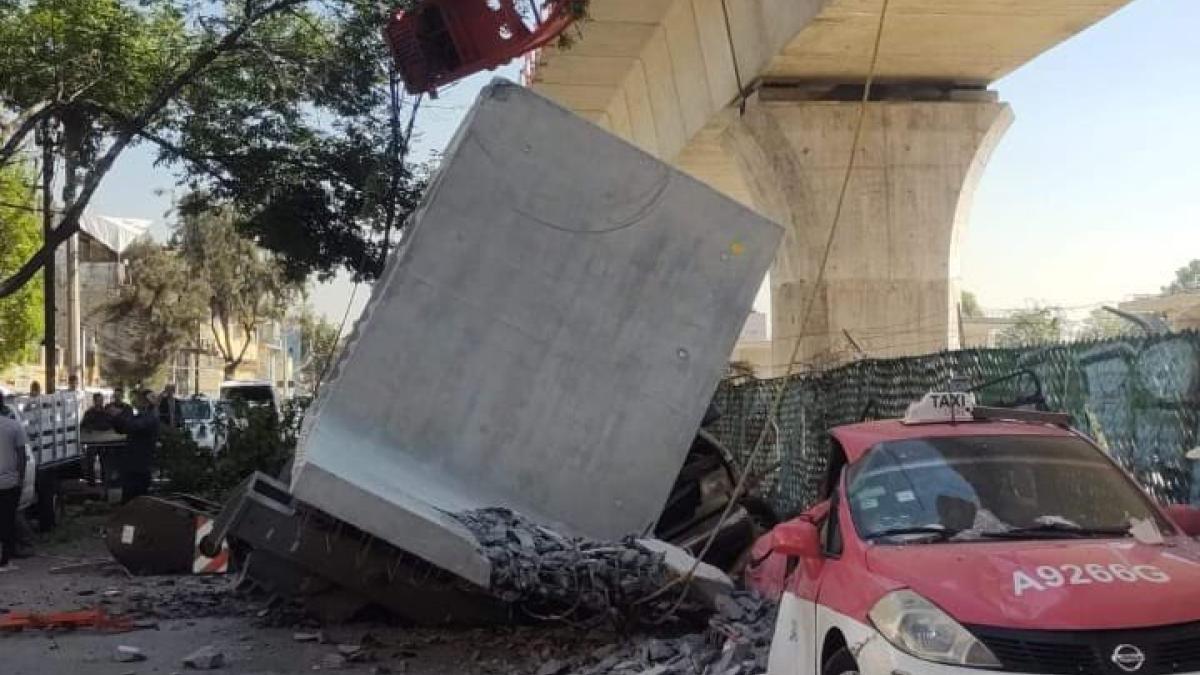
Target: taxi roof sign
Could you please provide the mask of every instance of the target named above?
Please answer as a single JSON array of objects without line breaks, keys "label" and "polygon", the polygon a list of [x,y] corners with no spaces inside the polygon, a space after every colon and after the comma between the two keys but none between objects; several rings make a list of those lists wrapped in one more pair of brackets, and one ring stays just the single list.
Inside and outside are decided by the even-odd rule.
[{"label": "taxi roof sign", "polygon": [[904,424],[921,424],[942,423],[962,421],[972,421],[976,403],[975,394],[968,392],[932,392],[925,395],[921,401],[910,404],[903,421]]}]

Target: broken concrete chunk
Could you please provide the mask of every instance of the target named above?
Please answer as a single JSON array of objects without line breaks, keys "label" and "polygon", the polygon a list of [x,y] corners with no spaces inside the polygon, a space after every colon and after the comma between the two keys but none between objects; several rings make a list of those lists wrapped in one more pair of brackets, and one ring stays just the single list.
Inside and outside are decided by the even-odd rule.
[{"label": "broken concrete chunk", "polygon": [[326,654],[316,667],[316,669],[335,670],[345,668],[347,664],[347,660],[344,655],[336,654]]},{"label": "broken concrete chunk", "polygon": [[745,613],[743,607],[738,601],[727,595],[721,595],[714,598],[714,602],[715,608],[723,618],[732,621],[741,621]]},{"label": "broken concrete chunk", "polygon": [[662,662],[673,659],[678,651],[667,642],[662,640],[650,640],[646,646],[646,650],[647,660],[654,662]]},{"label": "broken concrete chunk", "polygon": [[311,633],[298,632],[293,634],[294,641],[299,642],[323,642],[323,634],[319,632]]},{"label": "broken concrete chunk", "polygon": [[566,662],[556,659],[551,659],[541,666],[537,672],[537,675],[559,675],[567,669],[568,665]]},{"label": "broken concrete chunk", "polygon": [[145,661],[147,657],[139,648],[132,646],[120,645],[115,649],[114,658],[115,661],[124,663]]},{"label": "broken concrete chunk", "polygon": [[656,539],[641,539],[636,542],[649,550],[664,556],[663,561],[670,573],[678,577],[693,573],[689,589],[697,599],[715,607],[715,598],[732,592],[734,585],[729,576],[715,566],[701,562],[697,567],[696,558],[683,549],[667,542]]},{"label": "broken concrete chunk", "polygon": [[183,665],[187,668],[199,670],[212,670],[222,668],[225,664],[225,657],[223,653],[211,646],[206,646],[197,650],[183,659]]},{"label": "broken concrete chunk", "polygon": [[[327,384],[308,412],[289,487],[294,498],[483,588],[493,576],[472,535],[446,514],[505,506],[572,536],[611,541],[642,529],[659,516],[782,236],[781,228],[704,184],[522,87],[497,82],[484,89],[450,146],[401,247],[397,247]],[[450,371],[487,374],[476,381],[446,376]]]}]

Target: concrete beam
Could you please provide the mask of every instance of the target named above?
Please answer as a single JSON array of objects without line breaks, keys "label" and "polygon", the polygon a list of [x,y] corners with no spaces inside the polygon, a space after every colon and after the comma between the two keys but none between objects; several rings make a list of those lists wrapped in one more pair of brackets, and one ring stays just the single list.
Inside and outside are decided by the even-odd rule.
[{"label": "concrete beam", "polygon": [[[764,80],[819,83],[860,83],[865,79],[882,0],[653,0],[592,0],[593,20],[579,25],[577,42],[567,50],[548,49],[537,57],[532,86],[577,112],[583,113],[664,160],[674,161],[694,135],[739,96],[738,79],[747,89]],[[983,87],[1116,11],[1131,0],[891,0],[877,71],[879,83],[931,83]]]}]

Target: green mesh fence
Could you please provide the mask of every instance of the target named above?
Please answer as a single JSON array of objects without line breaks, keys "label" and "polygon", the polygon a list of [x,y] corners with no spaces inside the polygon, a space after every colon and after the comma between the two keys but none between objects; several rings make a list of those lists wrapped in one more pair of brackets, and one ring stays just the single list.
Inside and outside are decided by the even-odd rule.
[{"label": "green mesh fence", "polygon": [[1012,376],[977,391],[981,404],[1012,404],[1034,393],[1040,383],[1049,409],[1071,413],[1075,426],[1096,439],[1157,498],[1173,502],[1200,502],[1200,481],[1193,485],[1191,464],[1184,455],[1200,443],[1200,333],[1185,333],[1014,349],[977,349],[890,360],[867,360],[821,373],[768,380],[727,381],[719,388],[715,401],[724,414],[711,430],[743,461],[750,455],[780,387],[786,388],[779,413],[766,433],[764,445],[752,465],[753,475],[762,479],[758,490],[783,514],[795,514],[814,500],[828,452],[828,428],[863,420],[902,416],[908,404],[932,390],[945,390],[953,380],[971,387]]}]

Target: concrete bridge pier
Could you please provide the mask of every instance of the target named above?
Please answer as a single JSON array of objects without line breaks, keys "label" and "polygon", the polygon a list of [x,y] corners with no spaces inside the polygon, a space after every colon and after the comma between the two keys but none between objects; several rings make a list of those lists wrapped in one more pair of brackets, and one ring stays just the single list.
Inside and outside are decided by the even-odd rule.
[{"label": "concrete bridge pier", "polygon": [[838,91],[844,100],[795,100],[809,92],[766,86],[740,110],[730,109],[703,129],[678,159],[679,164],[701,179],[737,197],[788,228],[771,274],[773,371],[778,374],[786,368],[797,338],[802,340],[798,358],[800,365],[840,362],[859,354],[881,357],[930,352],[959,346],[957,307],[960,296],[959,251],[976,186],[993,149],[1012,121],[1011,108],[986,90],[939,90],[932,95],[891,88],[893,98],[869,102],[865,125],[826,272],[806,324],[802,316],[813,292],[847,167],[860,108],[861,87]]}]

